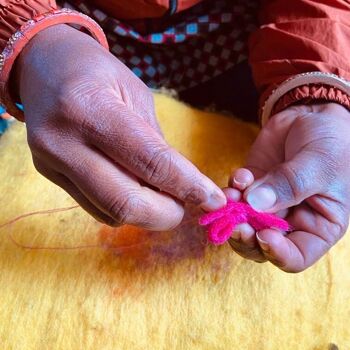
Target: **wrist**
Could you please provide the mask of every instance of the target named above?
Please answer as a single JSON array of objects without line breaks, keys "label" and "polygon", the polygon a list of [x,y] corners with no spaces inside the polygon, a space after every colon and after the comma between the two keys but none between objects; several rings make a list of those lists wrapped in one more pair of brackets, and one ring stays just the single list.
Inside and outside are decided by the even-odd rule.
[{"label": "wrist", "polygon": [[313,118],[318,115],[326,118],[330,123],[329,119],[333,119],[331,120],[334,121],[341,119],[350,121],[350,111],[346,108],[340,104],[332,102],[315,101],[314,103],[308,104],[301,104],[290,106],[286,108],[281,112],[275,114],[269,119],[277,121],[280,127],[288,129],[291,128],[295,121],[301,117],[308,117]]},{"label": "wrist", "polygon": [[288,107],[284,110],[288,110],[291,109],[298,112],[303,114],[316,113],[325,113],[334,115],[341,114],[350,114],[350,111],[345,107],[341,104],[336,102],[329,102],[320,100],[320,101],[315,100],[315,101],[307,103],[308,104],[297,104],[293,106]]},{"label": "wrist", "polygon": [[102,48],[100,44],[90,36],[66,24],[60,24],[55,26],[47,28],[36,35],[23,50],[16,61],[16,67],[14,79],[16,83],[13,90],[14,94],[12,96],[25,103],[24,99],[24,95],[28,96],[28,91],[34,89],[37,94],[43,89],[47,89],[61,93],[62,88],[77,80],[83,73],[84,67],[79,63],[87,57],[91,57]]},{"label": "wrist", "polygon": [[[11,83],[10,80],[10,75],[13,76],[13,67],[18,57],[29,43],[33,46],[31,42],[37,35],[50,27],[56,26],[60,24],[73,24],[78,27],[86,29],[101,45],[107,48],[108,44],[102,30],[97,23],[87,16],[73,10],[67,9],[60,9],[62,10],[53,11],[40,15],[34,17],[21,26],[9,39],[0,57],[0,103],[14,116],[18,119],[23,121],[24,117],[23,112],[17,109],[14,103],[15,102],[10,92]],[[16,78],[15,85],[21,85],[22,68],[22,64],[20,64],[19,72],[20,70],[19,78]],[[51,46],[55,46],[56,42],[51,42]],[[43,54],[46,60],[45,51]]]},{"label": "wrist", "polygon": [[65,24],[58,24],[58,25],[44,29],[35,36],[22,51],[16,60],[11,76],[11,81],[10,92],[14,99],[19,100],[20,93],[21,79],[26,73],[26,69],[30,69],[31,66],[36,64],[41,65],[42,56],[48,55],[53,42],[54,42],[56,47],[61,46],[66,40],[70,40],[68,36],[72,30],[79,32],[75,29]]},{"label": "wrist", "polygon": [[334,74],[319,72],[310,72],[297,75],[290,78],[285,81],[276,88],[272,92],[266,100],[262,109],[262,113],[261,118],[262,124],[266,123],[270,116],[280,112],[285,109],[296,104],[306,104],[324,102],[334,102],[342,105],[350,110],[350,82]]}]

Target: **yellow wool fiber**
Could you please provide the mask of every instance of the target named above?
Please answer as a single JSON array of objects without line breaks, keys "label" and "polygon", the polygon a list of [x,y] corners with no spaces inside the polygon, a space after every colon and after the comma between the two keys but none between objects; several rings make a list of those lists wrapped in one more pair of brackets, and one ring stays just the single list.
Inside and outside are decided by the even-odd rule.
[{"label": "yellow wool fiber", "polygon": [[[307,350],[350,349],[350,237],[346,236],[332,251],[306,272],[294,275],[282,272],[270,264],[258,264],[245,260],[232,252],[228,245],[192,250],[180,245],[176,261],[159,261],[151,250],[144,251],[140,248],[132,255],[117,257],[107,250],[100,248],[66,251],[25,250],[17,247],[8,238],[9,229],[22,244],[51,245],[99,244],[100,225],[78,208],[67,212],[28,218],[0,231],[0,349],[9,350],[79,349],[118,350],[185,350],[190,349]],[[225,186],[231,170],[243,164],[247,152],[257,133],[256,127],[229,117],[198,111],[164,96],[156,95],[156,107],[159,120],[168,141],[190,159],[205,173],[221,186]],[[0,165],[1,202],[0,224],[20,214],[36,210],[70,206],[75,202],[63,191],[38,174],[33,167],[23,124],[15,123],[0,140]],[[138,241],[142,238],[130,231],[130,239]]]}]

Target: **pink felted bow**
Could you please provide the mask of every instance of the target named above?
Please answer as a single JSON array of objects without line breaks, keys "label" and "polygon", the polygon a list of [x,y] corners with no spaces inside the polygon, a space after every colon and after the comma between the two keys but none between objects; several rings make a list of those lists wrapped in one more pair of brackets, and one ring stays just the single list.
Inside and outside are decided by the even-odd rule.
[{"label": "pink felted bow", "polygon": [[208,226],[208,240],[215,245],[219,245],[225,243],[230,237],[235,227],[239,224],[244,223],[248,223],[257,231],[268,228],[277,228],[288,232],[290,229],[288,222],[272,214],[264,213],[255,211],[250,205],[244,202],[235,202],[229,199],[225,207],[213,212],[203,215],[199,220],[199,225]]}]

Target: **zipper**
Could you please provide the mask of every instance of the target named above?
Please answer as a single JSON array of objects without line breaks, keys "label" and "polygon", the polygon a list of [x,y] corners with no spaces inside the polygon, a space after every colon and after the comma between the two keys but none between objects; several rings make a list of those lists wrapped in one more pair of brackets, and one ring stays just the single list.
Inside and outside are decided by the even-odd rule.
[{"label": "zipper", "polygon": [[169,7],[167,11],[164,16],[170,16],[175,14],[177,10],[178,6],[178,0],[169,0]]}]

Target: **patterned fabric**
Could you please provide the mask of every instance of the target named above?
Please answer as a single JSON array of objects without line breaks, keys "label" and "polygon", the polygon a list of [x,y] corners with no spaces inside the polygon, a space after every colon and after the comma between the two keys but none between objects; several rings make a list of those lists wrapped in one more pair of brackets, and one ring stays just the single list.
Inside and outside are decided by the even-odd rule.
[{"label": "patterned fabric", "polygon": [[7,114],[5,109],[1,106],[0,107],[0,136],[6,131],[10,124],[13,120],[9,114]]},{"label": "patterned fabric", "polygon": [[104,30],[109,41],[111,52],[123,62],[140,78],[151,88],[165,87],[181,91],[195,86],[221,74],[247,58],[247,42],[249,34],[256,29],[256,17],[258,2],[254,0],[212,0],[204,2],[178,14],[151,21],[134,21],[126,23],[110,17],[97,8],[87,2],[73,0],[68,3],[63,3],[62,6],[74,8],[88,15],[96,20]]},{"label": "patterned fabric", "polygon": [[0,136],[2,135],[7,128],[7,121],[1,117],[1,114],[5,113],[4,107],[0,106]]},{"label": "patterned fabric", "polygon": [[8,120],[5,119],[1,117],[1,114],[5,113],[5,112],[1,106],[0,109],[0,136],[5,132],[8,127]]},{"label": "patterned fabric", "polygon": [[4,133],[8,126],[8,121],[7,121],[0,116],[0,136]]}]

